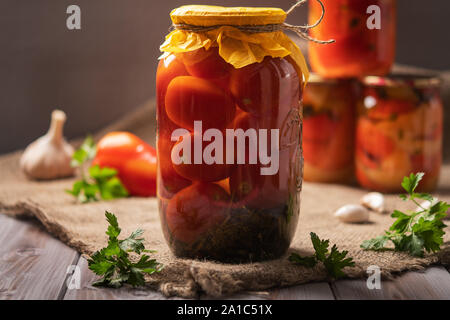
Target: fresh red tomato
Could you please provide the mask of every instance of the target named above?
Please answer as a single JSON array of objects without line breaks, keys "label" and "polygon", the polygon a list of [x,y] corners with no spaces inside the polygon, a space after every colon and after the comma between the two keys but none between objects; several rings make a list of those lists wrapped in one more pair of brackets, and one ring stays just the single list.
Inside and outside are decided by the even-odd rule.
[{"label": "fresh red tomato", "polygon": [[166,212],[166,219],[169,230],[175,239],[187,243],[193,243],[204,234],[222,222],[223,222],[226,216],[226,207],[222,204],[229,202],[230,198],[226,191],[216,184],[204,183],[196,183],[179,192],[169,201]]},{"label": "fresh red tomato", "polygon": [[97,144],[97,152],[94,160],[93,165],[108,166],[120,170],[124,165],[126,161],[132,158],[136,158],[136,156],[145,153],[156,155],[156,150],[132,133],[126,132],[110,132],[100,139],[100,140]]},{"label": "fresh red tomato", "polygon": [[211,128],[222,129],[226,127],[234,118],[236,109],[232,98],[223,90],[209,81],[203,79],[190,76],[176,77],[169,85],[165,99],[166,112],[171,120],[180,126],[192,130],[194,127],[194,121],[202,121],[202,125],[204,130]]},{"label": "fresh red tomato", "polygon": [[130,194],[142,196],[156,196],[156,186],[157,164],[156,157],[148,153],[139,158],[127,160],[119,173],[119,177]]},{"label": "fresh red tomato", "polygon": [[[218,158],[218,162],[221,160],[222,164],[215,163],[211,164],[206,164],[203,155],[204,153],[212,142],[207,141],[207,142],[202,141],[201,154],[201,164],[194,164],[194,139],[202,139],[202,137],[199,133],[191,132],[181,137],[172,149],[172,155],[176,157],[176,152],[179,151],[179,156],[184,160],[189,160],[191,164],[185,163],[177,164],[173,163],[173,167],[178,174],[183,177],[193,181],[212,182],[219,181],[229,177],[232,165],[226,164],[226,157],[227,151],[225,141],[224,143],[222,157]],[[190,146],[190,156],[177,149],[183,145],[180,144],[185,144]],[[215,151],[211,154],[215,157]]]},{"label": "fresh red tomato", "polygon": [[152,147],[136,136],[128,132],[111,132],[104,136],[97,144],[97,153],[92,165],[98,165],[101,167],[109,167],[118,170],[118,176],[131,195],[142,196],[156,196],[156,173],[157,165],[156,150]]},{"label": "fresh red tomato", "polygon": [[219,54],[219,51],[217,47],[214,47],[207,50],[203,48],[191,52],[187,52],[180,54],[181,58],[185,65],[189,73],[194,76],[209,79],[214,79],[227,77],[229,73],[233,68],[233,66],[225,61]]},{"label": "fresh red tomato", "polygon": [[231,75],[230,86],[230,90],[240,108],[257,116],[261,116],[265,115],[277,117],[298,104],[300,92],[300,87],[301,81],[295,68],[290,59],[284,59],[267,57],[260,63],[255,63],[233,71]]}]

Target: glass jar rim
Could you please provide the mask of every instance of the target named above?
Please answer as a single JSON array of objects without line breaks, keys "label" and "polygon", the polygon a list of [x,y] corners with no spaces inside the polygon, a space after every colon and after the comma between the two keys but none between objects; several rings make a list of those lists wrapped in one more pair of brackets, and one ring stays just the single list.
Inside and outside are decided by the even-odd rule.
[{"label": "glass jar rim", "polygon": [[367,76],[361,79],[362,83],[367,86],[377,87],[381,86],[386,87],[401,87],[408,86],[417,88],[421,88],[440,87],[442,83],[442,79],[435,74],[415,74],[399,73],[396,73],[385,76]]},{"label": "glass jar rim", "polygon": [[354,79],[350,78],[326,78],[319,75],[320,74],[310,72],[309,77],[308,83],[315,84],[334,84],[350,82],[354,81]]}]

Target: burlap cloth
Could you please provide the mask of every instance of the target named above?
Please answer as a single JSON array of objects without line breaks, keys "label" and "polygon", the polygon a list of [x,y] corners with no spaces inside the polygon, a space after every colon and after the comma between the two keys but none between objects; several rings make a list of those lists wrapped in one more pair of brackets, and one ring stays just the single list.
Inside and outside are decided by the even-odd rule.
[{"label": "burlap cloth", "polygon": [[[71,179],[48,182],[32,182],[26,179],[20,171],[18,166],[19,152],[0,157],[0,212],[15,215],[30,215],[36,217],[50,233],[81,253],[90,254],[105,245],[107,240],[105,233],[107,224],[104,215],[105,209],[117,215],[124,236],[139,227],[145,230],[146,246],[157,251],[156,258],[166,266],[162,273],[148,278],[148,286],[150,290],[157,289],[167,296],[173,295],[190,298],[196,297],[202,293],[217,297],[245,290],[261,290],[283,286],[289,286],[308,282],[326,280],[326,274],[322,266],[310,269],[293,265],[287,260],[287,255],[279,260],[257,263],[234,265],[228,265],[205,261],[197,261],[174,258],[164,240],[160,226],[156,198],[133,198],[87,204],[77,204],[72,197],[63,191],[73,184]],[[348,278],[358,278],[367,277],[366,268],[370,265],[378,265],[386,278],[390,278],[397,273],[408,270],[418,270],[432,264],[450,262],[450,233],[446,234],[444,249],[438,254],[429,255],[421,259],[404,254],[391,252],[370,252],[361,250],[359,246],[363,240],[379,235],[393,222],[389,215],[372,214],[368,224],[354,225],[340,223],[333,216],[334,210],[345,204],[358,202],[365,191],[352,187],[304,183],[299,225],[290,250],[306,254],[313,253],[308,233],[314,231],[322,238],[329,239],[341,249],[349,250],[349,254],[356,262],[356,267],[344,269]],[[149,103],[119,123],[103,131],[125,129],[134,132],[154,145],[155,130],[154,115],[154,102]],[[442,174],[440,189],[435,195],[443,200],[450,201],[450,166],[446,166]],[[404,203],[395,196],[387,196],[388,207],[404,208]]]}]

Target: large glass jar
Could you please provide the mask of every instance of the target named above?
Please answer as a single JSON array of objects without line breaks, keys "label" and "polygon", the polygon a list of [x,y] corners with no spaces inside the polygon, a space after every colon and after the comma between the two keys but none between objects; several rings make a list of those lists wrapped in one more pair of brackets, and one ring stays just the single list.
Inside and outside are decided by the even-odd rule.
[{"label": "large glass jar", "polygon": [[419,185],[420,190],[430,192],[436,187],[440,172],[442,157],[443,116],[443,106],[440,95],[440,82],[438,78],[396,75],[388,77],[367,77],[363,80],[364,84],[363,94],[358,105],[358,115],[356,134],[356,173],[358,181],[365,188],[383,192],[402,192],[401,183],[404,177],[411,173],[424,172],[425,176]]},{"label": "large glass jar", "polygon": [[304,158],[304,177],[305,181],[335,183],[348,183],[354,181],[354,135],[356,115],[356,104],[357,84],[354,80],[338,79],[326,79],[312,73],[304,92],[303,101],[303,137],[302,142]]},{"label": "large glass jar", "polygon": [[[165,54],[159,64],[157,74],[157,133],[158,169],[157,190],[162,228],[166,239],[173,253],[178,257],[204,258],[227,262],[254,261],[277,258],[286,253],[296,229],[299,213],[302,166],[300,101],[302,97],[303,73],[291,54],[281,58],[266,55],[261,61],[237,67],[224,59],[221,54],[225,48],[214,45],[184,52],[184,43],[177,46],[175,52]],[[247,60],[248,48],[241,52],[233,51],[235,55]],[[168,41],[184,37],[183,32],[171,36]],[[190,14],[198,12],[196,7],[188,10]],[[214,7],[201,7],[201,10],[215,10]],[[201,37],[196,33],[190,35],[191,39]],[[214,35],[208,34],[209,39],[214,43]],[[240,12],[238,21],[244,21]],[[273,13],[266,15],[273,19]],[[235,64],[241,61],[233,60]]]},{"label": "large glass jar", "polygon": [[[387,75],[395,58],[396,26],[396,0],[321,0],[325,7],[325,13],[322,23],[311,31],[312,36],[319,39],[334,39],[335,43],[324,45],[310,42],[309,53],[310,63],[313,71],[325,77],[337,78],[342,77],[354,77],[374,75],[379,76]],[[317,1],[310,2],[309,23],[312,24],[318,20],[322,13],[322,9]]]}]

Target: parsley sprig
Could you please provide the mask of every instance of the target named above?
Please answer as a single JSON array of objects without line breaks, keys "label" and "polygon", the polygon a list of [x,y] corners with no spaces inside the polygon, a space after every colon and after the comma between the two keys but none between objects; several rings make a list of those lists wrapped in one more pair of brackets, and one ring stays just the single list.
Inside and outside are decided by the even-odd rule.
[{"label": "parsley sprig", "polygon": [[[443,243],[444,229],[446,226],[442,220],[446,217],[446,213],[450,206],[448,203],[436,200],[430,195],[426,193],[417,193],[416,189],[423,177],[425,173],[419,173],[415,174],[411,173],[410,177],[405,177],[401,185],[407,193],[399,196],[404,201],[412,201],[419,209],[414,212],[410,212],[406,213],[396,210],[392,213],[391,217],[396,219],[390,228],[384,234],[372,239],[364,241],[360,247],[366,250],[373,250],[378,251],[387,250],[386,246],[389,242],[393,243],[395,251],[407,252],[414,256],[423,257],[425,252],[438,252]],[[418,199],[429,201],[432,204],[428,209],[419,204]]]},{"label": "parsley sprig", "polygon": [[[153,274],[162,270],[162,264],[158,263],[155,259],[150,259],[150,256],[142,253],[154,253],[154,251],[146,250],[143,243],[144,239],[142,238],[143,230],[139,229],[135,231],[126,239],[121,240],[117,239],[121,232],[116,215],[106,211],[105,215],[109,225],[106,232],[109,238],[107,247],[95,252],[88,261],[89,269],[103,278],[92,285],[96,286],[100,286],[117,288],[121,287],[124,283],[134,286],[145,286],[144,274]],[[134,253],[140,256],[137,262],[132,262],[130,258],[130,253]]]},{"label": "parsley sprig", "polygon": [[118,173],[116,169],[105,167],[101,168],[97,165],[89,168],[86,168],[90,161],[94,159],[96,154],[96,146],[92,137],[88,136],[84,141],[80,148],[74,152],[72,159],[71,165],[76,168],[80,168],[81,180],[74,182],[71,190],[66,190],[66,192],[76,197],[82,203],[90,202],[99,200],[99,197],[104,200],[109,200],[128,196],[128,192],[117,176]]},{"label": "parsley sprig", "polygon": [[329,240],[321,240],[315,233],[311,232],[310,235],[315,252],[316,253],[312,256],[303,257],[296,253],[292,253],[289,258],[290,261],[296,264],[311,268],[315,266],[319,261],[322,262],[330,277],[337,279],[346,276],[342,270],[346,267],[352,267],[356,265],[351,257],[347,257],[348,251],[345,250],[340,252],[335,244],[329,251]]}]

